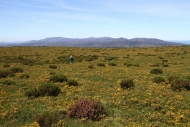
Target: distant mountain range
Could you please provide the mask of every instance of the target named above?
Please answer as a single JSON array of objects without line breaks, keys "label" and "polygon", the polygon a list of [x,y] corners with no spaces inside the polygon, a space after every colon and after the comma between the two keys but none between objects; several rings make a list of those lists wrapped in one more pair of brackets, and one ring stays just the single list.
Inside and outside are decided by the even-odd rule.
[{"label": "distant mountain range", "polygon": [[50,37],[52,38],[47,38],[39,40],[32,40],[27,42],[19,43],[0,43],[0,46],[58,46],[77,47],[149,47],[168,46],[181,46],[186,44],[181,43],[166,41],[158,39],[152,38],[135,38],[131,39],[121,38],[101,37],[97,38],[92,37],[88,38],[82,38],[80,39],[76,38],[72,38],[54,37]]}]

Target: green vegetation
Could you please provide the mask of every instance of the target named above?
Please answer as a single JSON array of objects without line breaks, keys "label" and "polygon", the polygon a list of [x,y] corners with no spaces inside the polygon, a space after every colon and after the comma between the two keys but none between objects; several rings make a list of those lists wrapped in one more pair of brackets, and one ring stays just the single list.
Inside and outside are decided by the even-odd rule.
[{"label": "green vegetation", "polygon": [[[190,126],[190,72],[190,46],[184,46],[182,47],[163,47],[141,48],[82,48],[60,47],[0,47],[0,125],[2,127],[6,126],[11,127],[15,126],[22,127],[37,127],[41,126],[64,127],[64,126],[71,127],[104,127],[138,127],[154,127],[158,126],[163,127],[172,126],[181,127]],[[74,60],[74,64],[69,64],[69,57],[72,53]]]}]

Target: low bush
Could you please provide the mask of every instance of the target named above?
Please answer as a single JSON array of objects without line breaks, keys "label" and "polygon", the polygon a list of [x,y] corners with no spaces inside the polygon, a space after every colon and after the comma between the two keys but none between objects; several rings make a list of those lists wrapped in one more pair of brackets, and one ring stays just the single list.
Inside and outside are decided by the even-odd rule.
[{"label": "low bush", "polygon": [[15,73],[22,73],[23,71],[23,69],[19,67],[14,67],[9,70]]},{"label": "low bush", "polygon": [[155,83],[158,83],[165,82],[165,79],[162,77],[155,77],[151,80]]},{"label": "low bush", "polygon": [[49,80],[49,81],[54,82],[62,82],[67,81],[67,77],[64,75],[52,75]]},{"label": "low bush", "polygon": [[25,96],[32,98],[35,98],[41,96],[56,96],[60,93],[61,89],[56,85],[51,83],[45,83],[41,84],[38,88],[32,88],[28,90],[25,92]]},{"label": "low bush", "polygon": [[90,69],[94,69],[93,65],[89,65],[88,68]]},{"label": "low bush", "polygon": [[4,64],[3,67],[5,68],[10,67],[10,64]]},{"label": "low bush", "polygon": [[118,65],[114,63],[110,63],[107,65],[112,66],[116,66]]},{"label": "low bush", "polygon": [[14,73],[12,71],[0,70],[0,78],[5,78],[9,76],[12,77],[14,76]]},{"label": "low bush", "polygon": [[122,89],[126,89],[134,87],[134,83],[132,79],[125,79],[127,80],[123,80],[120,82],[120,86]]},{"label": "low bush", "polygon": [[78,82],[75,80],[71,79],[67,81],[67,85],[72,86],[78,86]]},{"label": "low bush", "polygon": [[15,85],[16,83],[14,81],[10,80],[6,80],[2,81],[2,84],[5,85]]},{"label": "low bush", "polygon": [[153,74],[162,74],[163,73],[162,69],[158,68],[155,68],[151,70],[150,73]]},{"label": "low bush", "polygon": [[24,74],[20,75],[20,78],[27,78],[25,79],[29,78],[29,75],[28,74]]},{"label": "low bush", "polygon": [[106,117],[106,112],[104,107],[100,104],[100,102],[96,100],[97,101],[90,101],[86,99],[82,98],[68,109],[68,116],[71,118],[80,118],[78,119],[85,118],[87,120],[91,120],[96,121],[101,120],[105,115]]},{"label": "low bush", "polygon": [[57,69],[57,66],[55,65],[50,65],[49,68],[53,69]]},{"label": "low bush", "polygon": [[56,96],[60,93],[61,89],[59,88],[60,87],[52,83],[43,83],[45,84],[41,84],[38,89],[40,96]]},{"label": "low bush", "polygon": [[39,92],[37,88],[32,88],[30,89],[25,92],[25,96],[26,96],[30,98],[35,98],[40,96]]},{"label": "low bush", "polygon": [[52,127],[53,124],[57,124],[59,120],[57,113],[53,113],[46,112],[39,114],[39,113],[34,115],[34,120],[38,123],[40,127]]},{"label": "low bush", "polygon": [[103,63],[98,63],[97,66],[101,66],[104,67],[106,65]]},{"label": "low bush", "polygon": [[128,63],[124,63],[125,66],[130,67],[130,66],[139,67],[139,64],[134,64]]},{"label": "low bush", "polygon": [[190,90],[190,79],[187,77],[183,77],[171,76],[173,77],[169,77],[168,80],[171,85],[171,88],[174,90],[179,90],[180,91],[184,89],[189,90]]}]

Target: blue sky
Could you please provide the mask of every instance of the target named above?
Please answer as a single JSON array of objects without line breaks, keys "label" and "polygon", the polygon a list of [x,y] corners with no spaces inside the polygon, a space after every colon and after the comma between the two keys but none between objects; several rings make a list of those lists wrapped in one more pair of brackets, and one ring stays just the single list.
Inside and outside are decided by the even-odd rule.
[{"label": "blue sky", "polygon": [[76,38],[99,37],[111,37],[115,38],[122,37],[130,39],[131,38],[139,37],[152,38],[156,38],[166,40],[190,40],[190,0],[0,0],[0,42],[21,41],[25,41],[43,39],[47,37],[63,37]]}]

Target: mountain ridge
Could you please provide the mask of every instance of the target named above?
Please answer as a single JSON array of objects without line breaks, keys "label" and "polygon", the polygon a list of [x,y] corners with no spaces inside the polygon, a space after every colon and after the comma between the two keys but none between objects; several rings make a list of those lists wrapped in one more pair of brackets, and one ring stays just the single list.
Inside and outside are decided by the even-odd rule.
[{"label": "mountain ridge", "polygon": [[9,44],[6,46],[53,46],[78,47],[148,47],[167,46],[181,46],[185,44],[174,42],[166,41],[154,38],[135,38],[129,39],[120,37],[120,38],[102,37],[98,37],[80,38],[74,38],[56,37],[48,37],[48,38],[37,40],[33,40],[21,43],[15,44]]}]

